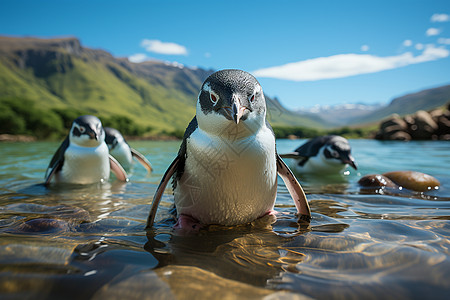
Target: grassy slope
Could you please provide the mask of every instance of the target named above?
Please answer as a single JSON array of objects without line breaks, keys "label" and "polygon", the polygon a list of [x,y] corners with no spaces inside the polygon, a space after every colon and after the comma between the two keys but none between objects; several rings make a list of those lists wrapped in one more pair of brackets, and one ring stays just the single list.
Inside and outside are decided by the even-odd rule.
[{"label": "grassy slope", "polygon": [[[49,40],[1,38],[3,44],[0,53],[0,98],[12,97],[29,99],[35,102],[39,108],[45,110],[53,108],[66,109],[73,108],[103,117],[109,117],[113,115],[121,115],[131,118],[139,125],[152,127],[157,131],[184,130],[189,122],[195,114],[195,102],[201,83],[210,71],[168,66],[161,62],[148,62],[141,64],[134,64],[122,59],[116,59],[104,51],[82,48],[76,39]],[[302,126],[323,128],[324,124],[313,119],[297,115],[283,108],[278,102],[268,99],[268,118],[273,126]]]},{"label": "grassy slope", "polygon": [[352,124],[363,124],[377,122],[395,113],[402,116],[415,113],[419,110],[430,110],[444,105],[450,102],[450,85],[444,86],[425,90],[393,99],[389,105],[378,110],[362,118],[353,119]]}]

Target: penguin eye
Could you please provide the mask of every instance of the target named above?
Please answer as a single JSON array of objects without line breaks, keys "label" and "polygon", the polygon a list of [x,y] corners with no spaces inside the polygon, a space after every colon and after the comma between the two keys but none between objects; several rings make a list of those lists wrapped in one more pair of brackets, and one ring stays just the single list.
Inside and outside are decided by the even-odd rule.
[{"label": "penguin eye", "polygon": [[339,157],[339,153],[336,151],[332,150],[331,153],[333,157],[338,158]]},{"label": "penguin eye", "polygon": [[218,97],[212,93],[210,91],[210,99],[212,103],[213,101],[213,104],[216,104],[218,100]]},{"label": "penguin eye", "polygon": [[86,131],[85,127],[80,126],[79,129],[81,133],[84,133]]},{"label": "penguin eye", "polygon": [[253,95],[255,94],[251,95],[249,99],[251,103],[252,102],[255,100],[255,95]]}]

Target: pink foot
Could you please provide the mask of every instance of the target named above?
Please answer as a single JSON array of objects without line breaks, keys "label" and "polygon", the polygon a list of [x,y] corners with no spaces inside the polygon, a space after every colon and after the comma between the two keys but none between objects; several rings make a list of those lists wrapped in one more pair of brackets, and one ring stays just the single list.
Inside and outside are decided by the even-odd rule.
[{"label": "pink foot", "polygon": [[203,226],[203,225],[199,223],[199,221],[188,215],[181,214],[178,218],[177,222],[174,226],[175,229],[183,231],[188,233],[193,232],[191,233],[198,232]]},{"label": "pink foot", "polygon": [[274,210],[269,210],[271,211],[268,211],[265,215],[273,216],[277,214],[278,214],[278,212]]}]

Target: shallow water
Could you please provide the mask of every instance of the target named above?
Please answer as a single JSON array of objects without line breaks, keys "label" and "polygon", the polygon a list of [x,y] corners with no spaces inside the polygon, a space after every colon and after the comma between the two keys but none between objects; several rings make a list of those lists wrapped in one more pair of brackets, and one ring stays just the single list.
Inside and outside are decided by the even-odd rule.
[{"label": "shallow water", "polygon": [[[160,299],[293,298],[349,299],[354,298],[419,299],[426,298],[445,299],[450,293],[450,170],[450,142],[382,142],[370,140],[350,140],[359,171],[348,169],[345,174],[326,178],[298,176],[306,192],[313,214],[310,228],[298,228],[295,216],[295,207],[280,179],[276,209],[279,213],[275,216],[267,216],[250,224],[229,228],[214,226],[195,235],[184,236],[173,232],[170,211],[173,199],[168,189],[157,214],[157,226],[146,233],[144,229],[152,197],[162,175],[178,151],[179,142],[131,142],[132,146],[147,156],[155,170],[150,176],[137,162],[131,171],[130,182],[123,184],[111,180],[108,184],[79,187],[55,187],[47,189],[41,185],[47,165],[59,143],[0,143],[2,158],[0,165],[0,298],[79,299],[129,299],[138,298]],[[441,182],[441,188],[424,193],[405,191],[398,192],[362,193],[357,184],[359,177],[372,173],[382,173],[396,170],[412,170],[431,174]],[[293,151],[302,141],[279,140],[278,153]]]}]

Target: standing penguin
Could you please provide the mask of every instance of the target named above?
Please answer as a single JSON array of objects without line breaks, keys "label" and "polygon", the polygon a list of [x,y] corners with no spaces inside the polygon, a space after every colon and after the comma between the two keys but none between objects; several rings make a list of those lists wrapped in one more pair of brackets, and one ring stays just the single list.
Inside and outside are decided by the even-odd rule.
[{"label": "standing penguin", "polygon": [[107,181],[110,175],[110,171],[114,172],[118,180],[127,181],[127,175],[119,163],[114,158],[109,155],[108,148],[105,142],[105,133],[100,120],[96,116],[86,115],[79,117],[73,121],[69,134],[57,150],[50,163],[46,172],[45,186],[53,180],[58,183],[89,184]]},{"label": "standing penguin", "polygon": [[104,128],[106,135],[105,141],[109,149],[109,153],[126,169],[130,169],[132,162],[133,157],[137,159],[148,172],[152,172],[152,168],[150,163],[145,157],[145,156],[133,148],[130,147],[121,133],[116,129],[108,127]]},{"label": "standing penguin", "polygon": [[357,166],[354,159],[351,154],[351,148],[348,142],[348,140],[341,136],[333,135],[329,135],[325,136],[322,136],[311,139],[291,153],[283,154],[279,154],[283,158],[291,158],[295,159],[295,164],[291,165],[295,172],[302,173],[337,173],[348,165],[357,170]]},{"label": "standing penguin", "polygon": [[195,116],[187,128],[177,156],[164,174],[153,199],[152,206],[148,219],[147,228],[152,226],[161,197],[168,182],[173,177],[174,200],[178,218],[176,227],[194,231],[207,224],[234,225],[248,223],[273,211],[277,188],[277,172],[284,181],[293,199],[299,214],[299,220],[310,222],[310,209],[302,188],[290,170],[276,153],[275,136],[266,118],[266,104],[262,89],[258,81],[249,73],[234,69],[218,71],[209,76],[202,85],[198,98]]}]

